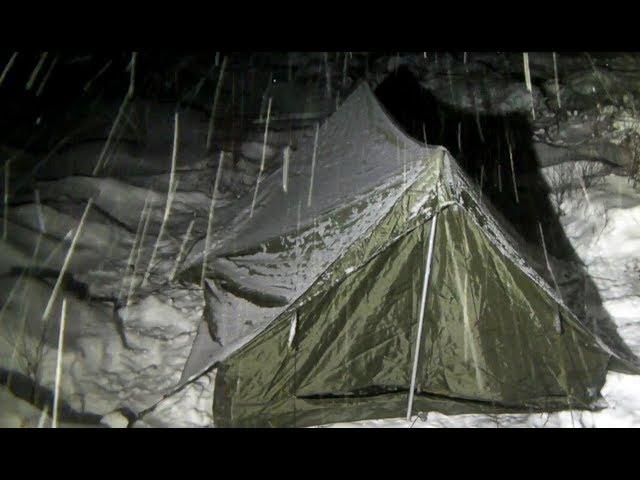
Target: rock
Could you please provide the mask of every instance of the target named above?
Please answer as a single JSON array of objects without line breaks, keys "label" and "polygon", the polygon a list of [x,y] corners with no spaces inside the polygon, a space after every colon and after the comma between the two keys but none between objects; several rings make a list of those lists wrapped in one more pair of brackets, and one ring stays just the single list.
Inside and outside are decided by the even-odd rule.
[{"label": "rock", "polygon": [[111,428],[127,428],[129,424],[129,420],[119,411],[113,411],[103,416],[100,421],[101,424],[106,425]]}]

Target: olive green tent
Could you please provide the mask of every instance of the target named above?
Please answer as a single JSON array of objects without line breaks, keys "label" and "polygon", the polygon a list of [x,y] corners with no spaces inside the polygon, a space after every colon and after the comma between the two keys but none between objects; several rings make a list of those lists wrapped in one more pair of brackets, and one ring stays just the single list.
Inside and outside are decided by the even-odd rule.
[{"label": "olive green tent", "polygon": [[[257,201],[228,229],[228,236],[205,253],[205,321],[194,344],[184,379],[213,364],[218,364],[213,407],[216,426],[304,426],[371,418],[395,417],[434,410],[450,413],[546,410],[561,408],[590,408],[598,398],[613,353],[573,315],[543,277],[544,272],[524,254],[526,247],[499,217],[445,149],[423,145],[404,134],[387,115],[365,83],[292,156],[285,176],[281,169],[258,185]],[[182,274],[198,279],[204,261],[200,255]]]}]

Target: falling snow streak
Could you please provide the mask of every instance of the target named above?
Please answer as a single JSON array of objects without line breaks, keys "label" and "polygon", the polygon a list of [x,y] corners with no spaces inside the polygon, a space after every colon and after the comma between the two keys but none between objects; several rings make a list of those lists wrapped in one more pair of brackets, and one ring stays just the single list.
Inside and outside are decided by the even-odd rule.
[{"label": "falling snow streak", "polygon": [[67,303],[67,299],[63,298],[62,304],[57,351],[55,376],[54,391],[54,397],[52,415],[52,428],[57,428],[58,422],[60,387],[62,368],[62,358],[64,346],[64,335],[66,319]]},{"label": "falling snow streak", "polygon": [[[0,324],[2,324],[6,312],[12,302],[14,297],[20,289],[21,282],[22,282],[25,275],[26,270],[22,270],[19,275],[17,280],[9,293],[5,302],[0,310]],[[35,267],[37,255],[38,255],[42,238],[41,233],[37,238],[33,253],[29,264],[31,268]],[[23,289],[25,294],[27,290]]]},{"label": "falling snow streak", "polygon": [[[7,298],[7,300],[0,311],[0,323],[3,320],[5,312],[18,290],[19,285],[20,285],[25,274],[26,270],[22,270],[17,280],[14,284]],[[47,258],[41,263],[41,267],[44,268],[48,266],[51,260],[57,253],[65,241],[69,240],[70,234],[74,231],[71,229],[62,241],[52,250]],[[36,244],[29,264],[31,268],[34,268],[36,264],[36,259],[39,252],[43,232],[40,232],[36,240]]]},{"label": "falling snow streak", "polygon": [[452,103],[455,103],[455,97],[453,87],[453,83],[450,65],[448,65],[447,68],[447,75],[449,87],[450,94],[450,98]]},{"label": "falling snow streak", "polygon": [[200,285],[204,288],[204,281],[206,272],[208,256],[211,244],[212,226],[215,206],[218,194],[219,186],[221,179],[224,156],[224,152],[222,150],[220,153],[218,165],[209,211],[206,235],[203,256],[202,268],[201,272]]},{"label": "falling snow streak", "polygon": [[513,154],[508,131],[506,135],[508,146],[509,154],[512,176],[514,192],[516,203],[519,203],[518,189],[517,186],[516,177],[513,158]]},{"label": "falling snow streak", "polygon": [[64,277],[68,268],[78,240],[89,212],[93,204],[94,199],[90,198],[88,201],[83,214],[81,218],[72,241],[61,268],[57,279],[48,302],[45,309],[42,317],[43,323],[47,322],[61,286]]},{"label": "falling snow streak", "polygon": [[128,68],[130,72],[130,82],[128,94],[129,97],[133,97],[135,85],[136,62],[137,56],[137,52],[133,52],[131,60],[129,65]]},{"label": "falling snow streak", "polygon": [[57,54],[54,60],[53,60],[44,77],[40,84],[38,89],[36,93],[36,96],[40,96],[52,72],[58,61],[59,56]]},{"label": "falling snow streak", "polygon": [[526,88],[530,95],[531,101],[531,107],[532,117],[534,121],[536,119],[534,105],[534,101],[532,87],[530,72],[528,52],[523,52],[523,59],[525,78]]},{"label": "falling snow streak", "polygon": [[317,151],[319,132],[319,123],[317,123],[316,126],[313,155],[312,158],[311,173],[307,205],[309,207],[311,206],[314,180],[316,160],[317,155]]},{"label": "falling snow streak", "polygon": [[117,129],[124,114],[125,110],[129,105],[130,101],[130,97],[127,95],[121,104],[109,134],[101,152],[99,156],[96,164],[92,173],[93,177],[97,175],[101,169],[106,154],[108,150],[111,145],[113,137]]},{"label": "falling snow streak", "polygon": [[207,137],[206,144],[206,149],[208,152],[211,148],[213,136],[214,128],[215,117],[217,108],[217,105],[223,83],[224,75],[228,59],[229,57],[225,56],[222,63],[215,92],[210,115]]},{"label": "falling snow streak", "polygon": [[[539,230],[547,269],[550,275],[554,285],[554,287],[559,298],[562,298],[560,289],[555,276],[551,267],[546,247],[542,226],[540,222],[538,222]],[[562,330],[561,320],[558,313],[555,318],[556,322],[555,328],[559,332],[563,331]]]},{"label": "falling snow streak", "polygon": [[349,52],[344,55],[343,67],[342,78],[342,88],[344,89],[346,86],[346,82],[348,65],[348,61],[350,54],[351,56],[350,52]]},{"label": "falling snow streak", "polygon": [[590,63],[594,73],[594,77],[597,79],[605,93],[611,102],[615,104],[615,101],[612,96],[608,90],[601,77],[600,73],[597,69],[591,57],[588,53],[584,53],[588,59]]},{"label": "falling snow streak", "polygon": [[147,213],[147,214],[137,249],[135,261],[133,262],[132,269],[131,277],[128,290],[125,304],[129,307],[135,288],[135,277],[141,259],[144,242],[150,222],[152,214],[152,209],[150,204]]},{"label": "falling snow streak", "polygon": [[173,268],[170,275],[170,281],[174,281],[176,275],[185,253],[187,245],[191,237],[191,233],[195,222],[195,218],[191,220],[191,221],[188,227],[178,254]]},{"label": "falling snow streak", "polygon": [[293,312],[292,319],[290,325],[288,340],[287,344],[289,349],[291,349],[295,338],[296,329],[297,327],[298,315],[298,311],[297,309]]},{"label": "falling snow streak", "polygon": [[326,88],[325,95],[327,99],[332,97],[331,96],[331,74],[329,62],[328,57],[328,52],[325,52],[324,55],[325,74],[326,80]]},{"label": "falling snow streak", "polygon": [[175,112],[174,119],[174,136],[169,184],[166,204],[160,230],[157,238],[142,282],[142,286],[145,286],[148,280],[156,256],[159,243],[164,233],[169,216],[177,187],[175,183],[175,174],[177,159],[179,131],[179,116],[178,112]]},{"label": "falling snow streak", "polygon": [[243,132],[244,120],[244,113],[245,91],[245,76],[241,74],[242,81],[242,85],[240,103],[240,119],[239,130]]},{"label": "falling snow streak", "polygon": [[[479,389],[482,390],[484,382],[479,365],[479,356],[476,347],[476,342],[471,327],[471,321],[469,313],[468,301],[469,291],[469,272],[464,267],[464,281],[460,270],[461,266],[457,257],[453,243],[453,238],[450,231],[448,221],[444,223],[446,233],[447,243],[450,247],[446,252],[450,255],[457,291],[460,296],[459,301],[462,312],[463,328],[464,326],[463,337],[463,353],[465,362],[469,362],[469,354],[470,352],[474,367],[476,383]],[[466,227],[462,225],[463,230]]]},{"label": "falling snow streak", "polygon": [[523,60],[525,79],[525,84],[528,92],[532,92],[532,87],[530,73],[529,65],[528,52],[524,52],[523,55]]},{"label": "falling snow streak", "polygon": [[403,184],[406,185],[407,183],[407,163],[406,159],[407,153],[407,148],[403,149]]},{"label": "falling snow streak", "polygon": [[282,180],[283,190],[286,194],[288,186],[288,175],[291,152],[291,148],[288,144],[283,151],[283,169],[282,171],[283,175]]},{"label": "falling snow streak", "polygon": [[40,57],[40,58],[31,75],[25,87],[27,91],[31,89],[44,63],[48,55],[48,52],[43,52]]},{"label": "falling snow streak", "polygon": [[[151,206],[149,200],[149,194],[147,194],[145,200],[137,227],[135,236],[125,268],[127,272],[131,269],[130,275],[135,275],[137,259],[135,254],[141,250],[143,238],[142,236],[143,230],[143,225],[146,226],[145,218],[149,209],[150,212]],[[125,275],[123,279],[119,294],[118,293],[117,304],[120,305],[126,289],[126,285],[127,276]]]},{"label": "falling snow streak", "polygon": [[202,76],[194,86],[181,97],[178,103],[180,105],[184,103],[185,99],[189,98],[192,101],[197,97],[200,92],[206,81],[212,74],[215,70],[216,66],[214,64],[209,70],[206,74]]},{"label": "falling snow streak", "polygon": [[481,126],[481,124],[478,106],[477,101],[478,103],[478,101],[475,89],[473,91],[473,97],[475,113],[475,119],[480,139],[483,144],[486,143],[485,140]]},{"label": "falling snow streak", "polygon": [[556,52],[553,52],[554,75],[555,81],[555,86],[558,108],[562,107],[561,103],[560,90],[558,75],[557,61],[557,57]]},{"label": "falling snow streak", "polygon": [[[235,101],[236,93],[236,79],[235,72],[232,72],[231,93],[231,117],[232,115],[231,124],[231,130],[235,133],[235,122],[236,120],[235,109],[236,99]],[[235,135],[233,135],[232,140],[232,146],[231,150],[234,151],[235,141]]]},{"label": "falling snow streak", "polygon": [[42,207],[39,190],[35,188],[34,193],[35,201],[38,220],[39,230],[42,233],[46,233],[46,229]]},{"label": "falling snow streak", "polygon": [[[9,363],[9,373],[7,377],[6,384],[7,388],[10,388],[12,377],[16,364],[19,345],[23,344],[26,326],[27,309],[25,308],[21,317],[17,336],[13,344],[12,352]],[[0,316],[0,320],[4,314],[4,309],[11,300],[14,292],[18,290],[18,286],[21,284],[23,293],[22,298],[22,305],[26,305],[29,291],[23,283],[24,271],[22,271],[12,290]],[[31,267],[35,267],[35,258],[39,250],[42,235],[38,235],[35,248],[31,261]]]},{"label": "falling snow streak", "polygon": [[5,78],[12,67],[18,54],[18,52],[14,52],[10,58],[7,64],[3,70],[1,75],[0,76],[0,87],[3,83]]},{"label": "falling snow streak", "polygon": [[547,268],[552,279],[554,286],[559,297],[561,298],[560,288],[557,282],[554,274],[552,270],[547,251],[542,226],[540,222],[538,222],[539,230],[545,258]]},{"label": "falling snow streak", "polygon": [[107,139],[92,173],[95,177],[102,167],[102,165],[105,156],[112,142],[113,137],[120,123],[121,119],[125,114],[125,112],[129,105],[133,97],[135,76],[134,74],[136,54],[135,51],[132,55],[132,59],[130,65],[130,81],[129,88],[122,103],[121,104]]},{"label": "falling snow streak", "polygon": [[3,234],[2,239],[6,241],[8,232],[8,220],[9,198],[10,172],[10,168],[11,158],[5,162],[4,183],[4,189],[3,222]]},{"label": "falling snow streak", "polygon": [[83,89],[85,92],[89,90],[92,84],[110,67],[112,63],[112,60],[109,60],[99,71],[99,72],[86,83]]},{"label": "falling snow streak", "polygon": [[273,72],[270,72],[268,81],[263,93],[261,106],[260,108],[259,121],[262,122],[264,118],[264,113],[265,103],[269,97],[269,93],[271,90],[271,86],[273,82]]},{"label": "falling snow streak", "polygon": [[269,125],[271,108],[272,102],[271,96],[268,101],[267,114],[264,133],[262,154],[260,168],[257,177],[256,182],[256,186],[254,190],[254,195],[253,195],[250,213],[250,219],[253,215],[256,201],[258,193],[259,185],[262,179],[262,175],[265,166],[266,152]]}]

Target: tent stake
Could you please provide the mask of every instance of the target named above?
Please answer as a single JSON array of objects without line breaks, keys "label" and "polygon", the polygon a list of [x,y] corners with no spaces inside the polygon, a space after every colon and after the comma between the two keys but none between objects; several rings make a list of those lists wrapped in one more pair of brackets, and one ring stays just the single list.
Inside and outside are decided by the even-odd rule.
[{"label": "tent stake", "polygon": [[424,276],[420,310],[417,336],[416,341],[415,354],[412,371],[411,386],[409,393],[409,397],[407,411],[407,421],[410,421],[411,417],[417,370],[419,355],[426,301],[427,288],[431,269],[431,264],[438,213],[437,210],[432,218],[430,235],[429,240],[428,254],[425,267],[425,274]]}]

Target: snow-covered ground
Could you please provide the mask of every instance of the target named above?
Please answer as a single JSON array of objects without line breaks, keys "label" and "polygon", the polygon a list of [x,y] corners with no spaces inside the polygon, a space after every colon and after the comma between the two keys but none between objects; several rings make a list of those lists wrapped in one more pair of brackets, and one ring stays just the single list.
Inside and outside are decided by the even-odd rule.
[{"label": "snow-covered ground", "polygon": [[[73,342],[78,347],[64,349],[62,392],[64,397],[76,410],[105,415],[102,423],[114,426],[126,426],[128,421],[115,410],[125,407],[139,411],[154,404],[166,390],[177,382],[191,346],[202,310],[202,298],[199,290],[183,285],[162,283],[162,274],[152,275],[152,287],[138,294],[130,306],[119,310],[127,345],[123,345],[116,328],[98,337],[78,335]],[[640,320],[637,315],[640,302],[640,193],[632,187],[627,178],[611,174],[582,187],[580,182],[568,188],[555,180],[568,163],[544,168],[543,172],[551,187],[563,189],[560,219],[576,252],[585,264],[599,291],[605,308],[618,327],[620,335],[634,352],[640,356]],[[332,425],[340,427],[547,427],[640,426],[640,377],[610,372],[602,394],[608,406],[601,411],[522,415],[472,415],[450,416],[431,413],[424,419],[415,417],[410,423],[403,419],[377,420]],[[211,406],[215,371],[211,372],[160,402],[155,409],[138,421],[135,426],[212,426]],[[118,269],[126,270],[125,265],[117,265],[99,272],[89,272],[83,277],[91,280],[91,288],[104,294],[113,293],[133,278],[134,286],[140,283],[143,268],[139,268],[137,277],[117,275]],[[36,424],[41,421],[39,411],[22,400],[11,401],[12,395],[4,388],[2,393],[4,425]],[[161,244],[158,271],[166,273],[172,266],[181,242],[174,241]],[[45,386],[53,388],[55,348],[49,348],[43,361],[42,379]],[[149,234],[147,249],[143,249],[143,259],[147,259],[156,238]],[[3,359],[14,352],[10,345],[5,345]],[[186,223],[182,219],[173,228],[186,230]],[[47,300],[50,289],[42,288],[42,302]],[[35,296],[38,288],[31,288],[30,295]],[[559,198],[552,192],[552,200]]]},{"label": "snow-covered ground", "polygon": [[[161,226],[168,196],[173,109],[154,106],[158,144],[151,145],[143,156],[134,156],[125,150],[116,151],[109,164],[138,168],[138,174],[100,179],[88,178],[87,158],[97,158],[103,144],[87,145],[51,159],[55,172],[84,168],[73,176],[38,184],[39,198],[20,198],[18,206],[9,208],[7,240],[0,243],[0,369],[31,375],[37,366],[41,385],[50,391],[54,388],[57,333],[54,328],[40,343],[42,313],[51,297],[56,277],[38,277],[9,270],[17,264],[28,268],[36,261],[57,273],[62,265],[87,200],[100,191],[85,224],[68,271],[79,285],[63,281],[62,289],[68,300],[68,327],[62,364],[61,397],[73,410],[102,416],[101,424],[113,427],[213,427],[212,406],[215,371],[208,372],[175,393],[170,390],[179,380],[205,307],[201,288],[168,279],[191,247],[204,239],[218,154],[206,157],[188,146],[204,145],[207,125],[199,116],[181,116],[181,131],[186,137],[181,147],[175,178],[178,184],[164,230]],[[619,134],[637,128],[637,122],[627,121],[632,109],[592,107],[600,116],[578,114],[573,107],[598,90],[614,77],[594,75],[590,68],[568,74],[561,90],[562,100],[571,111],[554,132],[553,125],[537,137],[554,144],[536,143],[544,173],[566,234],[598,290],[603,305],[629,348],[640,357],[640,212],[640,193],[625,177],[611,174],[584,183],[576,182],[584,162],[603,156],[614,161],[626,156]],[[447,416],[432,412],[424,418],[375,420],[332,425],[338,427],[640,427],[640,377],[610,371],[602,393],[608,407],[596,412],[565,412],[524,415],[471,415]],[[452,63],[444,54],[424,73],[423,84],[445,100],[470,108],[499,112],[530,111],[531,102],[524,85],[494,73],[481,79],[489,88],[489,99],[478,104],[463,75],[480,76],[479,62]],[[213,236],[221,235],[238,212],[234,200],[254,186],[262,153],[262,125],[238,146],[240,160],[224,170],[213,225]],[[0,390],[0,427],[50,425],[51,417],[2,386]],[[545,94],[555,101],[553,67],[546,55],[531,56],[533,73],[547,75],[548,93],[535,85],[533,91],[539,125],[552,125],[555,117],[544,100]],[[291,134],[273,131],[265,151],[268,171],[277,168]],[[379,62],[383,73],[395,68],[393,62],[410,63],[424,69],[423,59],[396,57]],[[62,294],[53,303],[51,319],[59,321]],[[140,412],[156,405],[135,422],[128,420],[126,410]],[[613,130],[594,140],[595,125],[607,125]],[[39,345],[44,345],[42,359],[33,354]],[[517,72],[522,68],[519,62],[508,67]],[[339,80],[344,82],[341,69],[334,69]],[[300,130],[300,136],[310,135],[309,130]],[[608,93],[615,92],[608,82]]]}]

